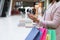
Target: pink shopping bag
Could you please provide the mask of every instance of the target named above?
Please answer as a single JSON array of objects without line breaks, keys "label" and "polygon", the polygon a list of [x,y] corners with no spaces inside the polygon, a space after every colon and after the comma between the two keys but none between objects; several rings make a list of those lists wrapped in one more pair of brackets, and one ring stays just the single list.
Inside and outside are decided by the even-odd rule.
[{"label": "pink shopping bag", "polygon": [[46,40],[47,33],[47,29],[45,28],[40,28],[38,29],[42,32],[40,36],[40,40]]}]

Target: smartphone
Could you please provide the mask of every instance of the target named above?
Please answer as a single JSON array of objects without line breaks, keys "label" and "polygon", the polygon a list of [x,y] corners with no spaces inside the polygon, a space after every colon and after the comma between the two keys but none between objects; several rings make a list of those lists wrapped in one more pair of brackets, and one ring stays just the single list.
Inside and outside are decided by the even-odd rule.
[{"label": "smartphone", "polygon": [[31,9],[27,9],[27,12],[31,13]]},{"label": "smartphone", "polygon": [[30,15],[31,14],[35,15],[36,10],[34,9],[27,9],[27,13],[28,11]]}]

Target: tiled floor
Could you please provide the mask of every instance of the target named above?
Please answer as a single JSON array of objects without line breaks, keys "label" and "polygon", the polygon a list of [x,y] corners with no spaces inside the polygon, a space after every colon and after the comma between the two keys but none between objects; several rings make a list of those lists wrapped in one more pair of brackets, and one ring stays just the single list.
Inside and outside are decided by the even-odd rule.
[{"label": "tiled floor", "polygon": [[0,19],[0,40],[25,40],[26,36],[27,36],[31,29],[31,28],[19,27],[18,26],[19,23],[21,18],[19,17],[21,16],[9,16],[11,17],[1,18]]}]

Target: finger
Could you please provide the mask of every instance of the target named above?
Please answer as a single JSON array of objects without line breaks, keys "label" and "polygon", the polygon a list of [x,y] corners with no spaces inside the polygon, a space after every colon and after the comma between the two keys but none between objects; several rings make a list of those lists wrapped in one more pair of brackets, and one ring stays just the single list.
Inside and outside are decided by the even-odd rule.
[{"label": "finger", "polygon": [[29,18],[33,20],[33,17],[32,16],[28,16]]},{"label": "finger", "polygon": [[29,17],[33,18],[34,16],[32,14],[28,14],[28,18]]}]

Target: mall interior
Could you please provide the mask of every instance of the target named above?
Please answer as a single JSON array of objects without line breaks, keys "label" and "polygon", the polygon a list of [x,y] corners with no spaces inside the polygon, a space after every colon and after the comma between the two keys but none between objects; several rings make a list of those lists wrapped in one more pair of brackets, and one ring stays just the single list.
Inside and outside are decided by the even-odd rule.
[{"label": "mall interior", "polygon": [[[28,12],[34,15],[36,18],[41,17],[42,17],[45,11],[50,3],[50,1],[48,0],[0,0],[0,40],[25,40],[25,39],[30,32],[32,28],[31,27],[37,26],[34,24],[37,24],[33,22],[28,16]],[[37,10],[38,8],[38,12]]]}]

